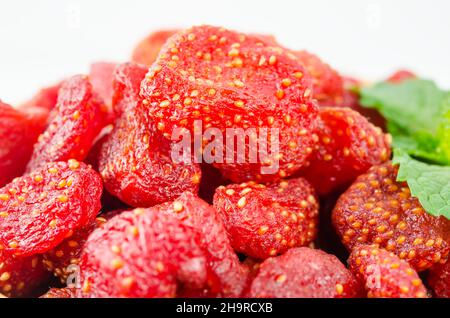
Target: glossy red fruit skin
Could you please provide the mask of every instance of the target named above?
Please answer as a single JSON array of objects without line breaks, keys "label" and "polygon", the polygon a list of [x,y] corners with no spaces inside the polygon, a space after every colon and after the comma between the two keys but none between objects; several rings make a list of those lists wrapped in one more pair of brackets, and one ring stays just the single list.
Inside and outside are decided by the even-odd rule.
[{"label": "glossy red fruit skin", "polygon": [[138,44],[133,51],[131,59],[133,62],[138,63],[149,66],[156,60],[158,56],[161,49],[169,38],[180,30],[176,29],[170,29],[168,30],[159,30],[154,32],[150,34],[140,42]]},{"label": "glossy red fruit skin", "polygon": [[21,176],[24,172],[33,151],[33,146],[41,132],[45,129],[46,119],[48,112],[44,109],[30,106],[26,112],[19,111],[0,101],[0,187],[2,187],[16,177]]},{"label": "glossy red fruit skin", "polygon": [[92,88],[96,95],[109,107],[111,106],[114,91],[113,84],[113,80],[116,68],[118,66],[117,63],[107,62],[98,62],[92,64],[90,68],[89,78],[92,85]]},{"label": "glossy red fruit skin", "polygon": [[200,233],[169,215],[160,213],[154,208],[149,209],[138,209],[122,213],[108,221],[104,226],[94,231],[86,243],[81,258],[82,291],[85,297],[135,297],[139,298],[162,297],[175,297],[180,288],[214,288],[215,278],[210,269],[209,253],[202,247]]},{"label": "glossy red fruit skin", "polygon": [[260,265],[259,270],[251,285],[249,293],[249,297],[256,298],[352,298],[361,296],[361,288],[359,283],[348,269],[334,256],[318,250],[302,247],[291,249],[284,254],[276,257],[267,259]]},{"label": "glossy red fruit skin", "polygon": [[411,196],[410,191],[406,183],[402,182],[396,182],[398,167],[393,165],[390,161],[382,165],[375,166],[368,170],[366,174],[360,176],[339,199],[333,211],[332,217],[334,226],[343,243],[350,250],[359,244],[376,244],[385,249],[394,253],[408,262],[417,271],[423,271],[429,268],[434,264],[446,260],[450,250],[449,240],[450,226],[450,221],[442,217],[436,217],[426,213],[416,198]]},{"label": "glossy red fruit skin", "polygon": [[91,221],[82,227],[74,231],[73,235],[67,238],[53,249],[43,254],[43,262],[46,269],[54,274],[54,276],[59,278],[62,284],[66,284],[68,276],[73,273],[72,269],[68,266],[73,265],[79,265],[80,259],[79,259],[85,243],[88,237],[95,229],[100,227],[106,223],[106,219],[102,217],[97,217],[96,219]]},{"label": "glossy red fruit skin", "polygon": [[30,256],[47,252],[58,245],[73,231],[95,218],[100,209],[100,198],[102,191],[102,184],[100,176],[88,166],[75,160],[67,162],[59,162],[47,164],[32,173],[16,179],[4,187],[0,189],[0,210],[2,214],[0,221],[0,243],[5,253],[18,256]]},{"label": "glossy red fruit skin", "polygon": [[141,83],[145,76],[148,70],[148,68],[141,64],[133,63],[125,63],[118,66],[114,74],[113,86],[114,90],[112,101],[113,109],[116,117],[118,117],[135,105],[137,101],[140,101],[139,95]]},{"label": "glossy red fruit skin", "polygon": [[428,274],[427,280],[428,284],[431,288],[435,296],[441,298],[450,298],[450,262],[448,261],[443,264],[437,264],[431,268]]},{"label": "glossy red fruit skin", "polygon": [[39,297],[42,298],[79,298],[77,289],[73,288],[51,288],[48,292],[41,296]]},{"label": "glossy red fruit skin", "polygon": [[322,107],[320,110],[320,121],[316,133],[318,137],[318,143],[309,160],[309,165],[305,167],[301,174],[313,185],[320,195],[325,195],[346,187],[352,182],[361,174],[367,171],[371,166],[382,163],[390,159],[391,152],[390,147],[390,135],[386,135],[378,128],[369,123],[362,115],[348,108]]},{"label": "glossy red fruit skin", "polygon": [[53,85],[42,89],[37,93],[31,99],[20,105],[19,109],[26,109],[29,107],[42,107],[50,111],[56,106],[58,97],[59,90],[62,86],[62,82]]},{"label": "glossy red fruit skin", "polygon": [[393,83],[400,83],[404,81],[410,79],[414,79],[418,76],[411,71],[407,70],[398,70],[388,77],[387,81]]},{"label": "glossy red fruit skin", "polygon": [[405,260],[401,260],[398,256],[376,246],[362,245],[358,245],[353,250],[348,262],[352,272],[363,282],[369,298],[427,298],[427,291],[417,273]]},{"label": "glossy red fruit skin", "polygon": [[281,254],[293,247],[306,246],[314,240],[317,234],[318,220],[318,201],[313,188],[305,179],[298,178],[265,185],[252,183],[234,184],[217,188],[214,200],[214,206],[221,216],[228,233],[232,247],[238,252],[257,259],[263,259]]},{"label": "glossy red fruit skin", "polygon": [[87,77],[79,75],[71,78],[64,82],[59,92],[57,105],[55,110],[55,114],[52,118],[46,131],[39,137],[38,141],[35,145],[32,157],[27,167],[27,171],[30,172],[40,167],[49,162],[64,161],[71,159],[75,159],[81,161],[86,157],[95,139],[105,124],[107,114],[104,104],[97,96],[93,94],[92,87]]},{"label": "glossy red fruit skin", "polygon": [[[259,36],[243,34],[212,26],[200,26],[183,31],[170,38],[162,50],[159,59],[154,63],[142,84],[141,93],[149,113],[155,121],[157,127],[167,138],[171,138],[173,132],[177,129],[185,128],[194,134],[194,121],[201,120],[205,131],[208,127],[215,128],[225,136],[227,128],[240,129],[243,133],[248,128],[256,129],[260,140],[268,142],[262,137],[261,128],[276,129],[279,133],[279,151],[269,154],[268,158],[257,158],[255,163],[247,158],[240,164],[236,159],[215,164],[227,179],[237,182],[254,180],[259,181],[277,180],[292,174],[305,163],[314,143],[312,133],[317,117],[317,108],[311,97],[311,78],[292,52],[276,46]],[[275,158],[279,158],[279,167],[265,173],[260,169],[264,166],[275,166]],[[236,147],[229,145],[231,156],[236,157]],[[248,156],[251,147],[247,141],[245,154]]]},{"label": "glossy red fruit skin", "polygon": [[160,213],[168,214],[177,218],[184,224],[201,232],[202,238],[202,242],[211,255],[211,266],[218,279],[220,286],[220,292],[212,290],[195,290],[188,293],[190,296],[201,297],[209,297],[213,296],[226,297],[240,297],[245,287],[246,282],[246,278],[248,274],[247,269],[241,265],[237,256],[232,249],[227,233],[220,217],[216,210],[205,202],[192,194],[193,193],[185,192],[173,202],[163,204],[154,208]]},{"label": "glossy red fruit skin", "polygon": [[113,99],[113,107],[116,113],[120,115],[116,121],[112,131],[103,143],[99,152],[99,170],[102,175],[106,188],[110,193],[129,205],[137,207],[148,207],[175,199],[185,191],[198,192],[201,175],[200,167],[192,162],[191,158],[186,158],[186,162],[176,163],[171,157],[171,143],[156,130],[154,123],[147,114],[139,96],[140,84],[145,75],[145,69],[140,65],[129,63],[117,67],[114,83],[115,92]]},{"label": "glossy red fruit skin", "polygon": [[35,296],[34,293],[37,289],[41,287],[47,283],[50,277],[49,273],[47,272],[42,263],[42,255],[36,255],[29,257],[19,257],[12,255],[8,255],[5,253],[0,251],[0,262],[1,266],[0,271],[0,289],[1,293],[8,297],[26,297]]},{"label": "glossy red fruit skin", "polygon": [[313,96],[317,101],[320,106],[330,106],[341,105],[344,99],[344,83],[343,79],[339,74],[339,73],[324,62],[317,56],[307,51],[296,51],[295,54],[299,60],[305,67],[311,76],[313,83]]}]

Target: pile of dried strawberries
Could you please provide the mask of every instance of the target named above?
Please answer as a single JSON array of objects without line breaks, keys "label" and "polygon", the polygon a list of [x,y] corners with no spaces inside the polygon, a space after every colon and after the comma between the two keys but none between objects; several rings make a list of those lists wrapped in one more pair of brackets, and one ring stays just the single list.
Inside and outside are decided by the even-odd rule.
[{"label": "pile of dried strawberries", "polygon": [[[362,84],[340,74],[311,53],[286,49],[271,36],[241,33],[213,26],[199,26],[184,30],[171,30],[154,33],[140,43],[127,64],[95,63],[89,75],[77,75],[40,91],[29,101],[16,107],[0,102],[0,293],[7,297],[322,297],[450,297],[450,220],[427,213],[405,183],[397,181],[398,166],[391,162],[391,137],[386,131],[385,120],[378,112],[361,107],[355,88]],[[271,173],[262,173],[263,168],[273,168],[273,157],[252,161],[246,156],[241,160],[218,160],[211,163],[194,161],[195,153],[185,154],[182,161],[173,160],[174,130],[194,135],[196,122],[202,122],[204,132],[211,128],[224,134],[230,129],[277,129],[277,168]],[[416,75],[402,71],[388,80],[400,83]],[[230,151],[234,158],[240,156],[238,144]]]}]

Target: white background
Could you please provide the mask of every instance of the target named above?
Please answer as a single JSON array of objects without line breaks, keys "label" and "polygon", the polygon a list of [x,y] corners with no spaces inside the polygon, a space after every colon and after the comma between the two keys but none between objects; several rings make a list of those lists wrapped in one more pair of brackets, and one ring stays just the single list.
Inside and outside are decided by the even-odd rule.
[{"label": "white background", "polygon": [[99,60],[124,61],[128,59],[135,44],[150,31],[166,27],[186,27],[196,24],[213,24],[246,31],[275,34],[283,44],[296,49],[307,49],[317,54],[343,73],[373,80],[380,79],[398,67],[409,68],[423,76],[434,79],[444,88],[450,88],[450,0],[346,0],[342,1],[248,0],[208,0],[116,1],[62,0],[12,1],[0,0],[0,99],[13,104],[25,100],[39,88],[72,74],[87,72],[90,63]]}]

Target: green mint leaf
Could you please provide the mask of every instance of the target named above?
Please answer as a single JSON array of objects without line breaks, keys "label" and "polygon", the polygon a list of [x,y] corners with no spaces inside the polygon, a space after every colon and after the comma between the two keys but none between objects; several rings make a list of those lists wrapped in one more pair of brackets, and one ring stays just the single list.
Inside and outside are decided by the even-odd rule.
[{"label": "green mint leaf", "polygon": [[360,92],[360,101],[363,106],[378,109],[387,120],[387,127],[393,138],[393,146],[404,150],[413,157],[421,159],[427,162],[444,165],[450,165],[450,94],[439,89],[433,82],[421,79],[410,79],[398,84],[383,82],[370,87],[362,88]]},{"label": "green mint leaf", "polygon": [[450,166],[441,166],[429,164],[413,159],[403,149],[395,149],[394,152],[393,164],[400,164],[397,181],[406,181],[411,191],[412,196],[417,197],[424,209],[430,214],[436,216],[443,216],[450,220]]}]

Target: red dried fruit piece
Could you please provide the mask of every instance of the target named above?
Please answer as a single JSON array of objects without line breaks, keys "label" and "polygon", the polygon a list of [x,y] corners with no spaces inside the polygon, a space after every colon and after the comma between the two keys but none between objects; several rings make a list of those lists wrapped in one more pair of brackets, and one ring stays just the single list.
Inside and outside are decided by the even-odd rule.
[{"label": "red dried fruit piece", "polygon": [[[115,99],[116,103],[121,103],[126,110],[116,122],[114,129],[103,145],[99,157],[99,168],[105,184],[105,188],[113,195],[129,205],[137,207],[147,207],[172,200],[185,191],[198,192],[201,174],[199,165],[192,163],[191,158],[182,158],[185,162],[175,163],[171,154],[171,143],[158,132],[143,106],[134,99],[132,93],[121,94],[126,105]],[[131,91],[135,88],[129,87],[123,91]],[[132,83],[131,79],[125,83]]]},{"label": "red dried fruit piece", "polygon": [[173,30],[160,30],[152,33],[140,42],[134,50],[132,54],[132,61],[138,63],[149,66],[155,61],[158,56],[161,49],[168,39],[180,30]]},{"label": "red dried fruit piece", "polygon": [[318,202],[313,188],[305,179],[299,178],[264,185],[251,182],[238,185],[234,184],[218,188],[214,197],[214,206],[221,216],[229,236],[233,248],[238,252],[259,259],[264,259],[286,252],[289,248],[307,245],[313,241],[317,235],[318,215]]},{"label": "red dried fruit piece", "polygon": [[311,76],[313,80],[313,96],[318,102],[320,106],[333,106],[342,104],[344,97],[344,81],[338,72],[325,63],[317,56],[307,51],[296,51],[295,54]]},{"label": "red dried fruit piece", "polygon": [[45,253],[44,256],[43,262],[48,271],[53,272],[54,275],[59,278],[62,284],[66,284],[68,276],[73,273],[73,269],[68,266],[73,265],[78,265],[80,256],[85,243],[89,235],[97,228],[106,223],[106,219],[102,217],[97,217],[95,220],[91,221],[86,225],[74,231],[74,234],[67,238],[61,243],[53,249]]},{"label": "red dried fruit piece", "polygon": [[49,274],[44,267],[42,263],[42,255],[36,255],[29,257],[19,257],[12,255],[8,255],[1,251],[0,252],[0,292],[9,297],[27,297],[32,296],[35,290],[47,283],[50,275]]},{"label": "red dried fruit piece", "polygon": [[363,282],[369,298],[427,298],[427,291],[417,273],[406,261],[401,259],[396,255],[374,245],[360,245],[355,247],[350,256],[349,261],[350,270]]},{"label": "red dried fruit piece", "polygon": [[99,99],[93,94],[91,85],[86,76],[75,76],[64,82],[59,92],[55,115],[52,119],[47,129],[39,138],[38,142],[34,147],[34,151],[27,168],[28,172],[32,171],[40,167],[49,162],[64,161],[69,159],[84,160],[94,140],[104,126],[106,113],[105,107]]},{"label": "red dried fruit piece", "polygon": [[447,259],[450,248],[449,242],[450,230],[450,221],[442,217],[436,217],[424,211],[417,198],[411,196],[409,188],[405,182],[396,182],[398,167],[394,166],[389,162],[382,165],[373,167],[365,174],[360,176],[339,199],[333,211],[333,223],[343,243],[350,251],[356,244],[376,244],[408,261],[415,270],[422,271],[429,268],[434,264]]},{"label": "red dried fruit piece", "polygon": [[89,76],[93,91],[103,100],[105,104],[109,106],[111,105],[114,91],[113,84],[113,80],[117,64],[109,62],[99,62],[91,64]]},{"label": "red dried fruit piece", "polygon": [[[173,202],[170,202],[154,207],[158,212],[175,216],[186,225],[200,231],[202,235],[202,242],[211,255],[211,265],[221,285],[220,294],[216,296],[212,290],[205,291],[204,293],[197,293],[196,296],[211,296],[234,297],[239,297],[243,291],[246,282],[247,270],[241,265],[237,256],[234,252],[231,246],[224,226],[219,215],[215,209],[202,200],[189,193],[184,193]],[[195,294],[191,291],[190,295]]]},{"label": "red dried fruit piece", "polygon": [[18,111],[9,105],[5,104],[0,101],[0,187],[4,186],[14,178],[22,175],[30,158],[33,151],[33,146],[39,135],[45,128],[45,119],[48,113],[44,109],[35,107],[30,107],[27,113]]},{"label": "red dried fruit piece", "polygon": [[265,260],[261,265],[258,273],[251,285],[248,297],[265,298],[351,298],[360,296],[360,287],[359,283],[351,273],[334,255],[326,254],[325,252],[304,247],[291,249],[283,255]]},{"label": "red dried fruit piece", "polygon": [[427,281],[433,292],[436,297],[443,298],[450,298],[450,262],[448,261],[443,264],[438,264],[432,267],[429,272],[427,279]]},{"label": "red dried fruit piece", "polygon": [[215,278],[210,267],[210,255],[202,246],[199,232],[189,227],[170,215],[160,213],[154,208],[124,212],[108,221],[104,226],[94,231],[87,241],[81,259],[82,289],[86,297],[175,297],[180,288],[215,288]]},{"label": "red dried fruit piece", "polygon": [[320,195],[325,195],[342,188],[354,181],[356,177],[365,172],[372,166],[389,160],[391,152],[390,147],[390,135],[385,135],[381,130],[370,123],[360,114],[348,108],[322,107],[320,110],[320,121],[319,126],[316,132],[319,140],[318,145],[310,158],[310,164],[302,171],[301,175],[311,182]]},{"label": "red dried fruit piece", "polygon": [[114,112],[117,117],[121,115],[125,111],[134,107],[140,100],[139,96],[141,83],[145,76],[148,70],[145,66],[134,63],[126,63],[118,66],[114,74],[114,82],[113,80],[114,91],[112,103]]},{"label": "red dried fruit piece", "polygon": [[408,79],[413,79],[417,78],[416,74],[408,70],[399,70],[395,72],[392,75],[388,77],[387,81],[393,83],[400,83]]},{"label": "red dried fruit piece", "polygon": [[78,294],[77,289],[73,288],[51,288],[48,292],[41,296],[40,298],[78,298]]},{"label": "red dried fruit piece", "polygon": [[56,106],[58,97],[58,92],[62,85],[62,81],[52,86],[47,87],[42,89],[34,96],[29,100],[20,106],[21,109],[26,109],[29,107],[42,107],[50,111]]},{"label": "red dried fruit piece", "polygon": [[[214,165],[222,171],[225,177],[235,182],[255,180],[276,180],[290,175],[303,165],[312,150],[313,142],[312,132],[317,118],[317,109],[311,97],[311,80],[308,74],[293,53],[280,47],[272,46],[259,36],[248,35],[212,26],[199,26],[180,32],[171,37],[161,52],[158,61],[153,64],[142,84],[141,91],[148,112],[155,121],[158,129],[169,139],[178,129],[185,128],[192,134],[194,130],[194,123],[201,119],[203,131],[210,127],[216,129],[225,135],[227,127],[241,130],[230,130],[239,135],[237,142],[228,145],[230,159]],[[245,133],[252,135],[250,128],[256,134],[260,143],[269,144],[266,157],[261,148],[241,140]],[[268,135],[279,141],[279,151],[270,152],[270,148],[275,142],[269,143],[268,138],[264,138],[263,127]],[[251,159],[250,155],[255,153],[259,149],[259,158]],[[246,150],[241,152],[237,146],[241,142]],[[238,157],[244,159],[242,163],[237,160]],[[265,167],[269,170],[262,171],[261,167]],[[270,131],[270,127],[277,131]],[[274,134],[279,133],[279,138]]]},{"label": "red dried fruit piece", "polygon": [[103,146],[103,145],[107,140],[113,129],[113,125],[106,125],[102,130],[96,138],[96,139],[93,144],[93,145],[85,159],[84,162],[92,167],[95,171],[99,172],[99,162],[101,150]]},{"label": "red dried fruit piece", "polygon": [[29,256],[48,251],[56,246],[75,230],[95,218],[100,208],[100,198],[102,190],[102,184],[100,176],[93,170],[84,164],[74,160],[67,162],[60,162],[47,164],[32,173],[16,179],[11,183],[0,189],[0,244],[5,252],[19,256]]}]

